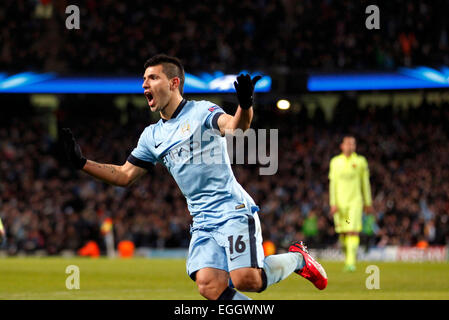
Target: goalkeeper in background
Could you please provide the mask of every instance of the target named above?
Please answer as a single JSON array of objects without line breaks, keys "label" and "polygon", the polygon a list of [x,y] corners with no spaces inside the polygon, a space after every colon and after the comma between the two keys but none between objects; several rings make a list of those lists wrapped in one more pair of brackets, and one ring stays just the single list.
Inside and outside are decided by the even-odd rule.
[{"label": "goalkeeper in background", "polygon": [[330,162],[329,175],[330,184],[329,191],[330,211],[334,218],[335,231],[339,234],[339,240],[345,254],[345,262],[344,271],[355,271],[356,258],[358,248],[360,241],[359,234],[362,229],[362,214],[363,210],[367,213],[373,213],[369,175],[369,170],[366,158],[356,153],[356,139],[352,136],[345,136],[340,146],[342,153],[332,158]]}]

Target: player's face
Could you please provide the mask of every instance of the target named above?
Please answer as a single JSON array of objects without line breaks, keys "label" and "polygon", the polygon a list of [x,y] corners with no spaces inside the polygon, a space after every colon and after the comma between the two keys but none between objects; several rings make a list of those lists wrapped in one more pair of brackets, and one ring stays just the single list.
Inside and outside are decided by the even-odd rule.
[{"label": "player's face", "polygon": [[349,155],[356,151],[356,142],[355,138],[351,137],[345,137],[341,145],[342,152],[347,155]]},{"label": "player's face", "polygon": [[157,65],[155,66],[151,66],[146,69],[143,78],[143,82],[142,86],[144,90],[144,94],[146,98],[151,111],[155,112],[159,112],[165,108],[168,104],[170,100],[172,91],[170,90],[171,86],[171,82],[163,71],[163,65]]}]

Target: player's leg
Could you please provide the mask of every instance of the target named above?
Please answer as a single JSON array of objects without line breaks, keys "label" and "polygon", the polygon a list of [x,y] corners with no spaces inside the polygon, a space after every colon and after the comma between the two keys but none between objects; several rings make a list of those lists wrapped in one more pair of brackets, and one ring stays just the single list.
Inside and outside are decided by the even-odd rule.
[{"label": "player's leg", "polygon": [[262,267],[244,267],[232,270],[230,274],[233,284],[238,290],[250,292],[262,292],[268,287],[286,278],[294,272],[303,269],[305,261],[301,253],[293,252],[289,252],[283,254],[271,255],[264,258],[261,264]]},{"label": "player's leg", "polygon": [[249,267],[245,267],[243,268],[236,269],[230,272],[230,278],[231,276],[233,286],[237,289],[241,291],[252,292],[259,292],[263,285],[262,274],[262,269]]},{"label": "player's leg", "polygon": [[347,251],[346,240],[346,231],[348,227],[349,216],[348,215],[348,210],[340,207],[338,212],[336,212],[333,216],[335,231],[339,236],[338,239],[340,247],[344,256],[345,261],[345,265],[344,270],[346,270]]},{"label": "player's leg", "polygon": [[212,300],[248,300],[249,298],[233,289],[229,287],[229,276],[227,266],[227,261],[225,249],[218,244],[212,236],[210,232],[202,231],[197,230],[193,232],[189,248],[189,253],[187,261],[187,272],[191,278],[196,282],[200,294],[207,299]]},{"label": "player's leg", "polygon": [[358,232],[347,232],[346,235],[345,239],[346,255],[344,271],[355,271],[356,267],[356,265],[357,253],[360,241],[359,234]]},{"label": "player's leg", "polygon": [[[253,213],[239,219],[233,219],[228,222],[221,231],[226,237],[228,241],[227,249],[230,274],[233,285],[238,289],[244,291],[252,291],[260,292],[264,290],[268,287],[284,279],[294,272],[304,276],[305,269],[309,269],[306,265],[307,259],[311,258],[307,252],[301,252],[298,250],[291,250],[287,253],[264,257],[260,223],[257,213]],[[315,269],[313,272],[318,273]]]},{"label": "player's leg", "polygon": [[194,276],[200,294],[207,299],[212,300],[217,300],[224,291],[228,287],[229,275],[227,271],[208,267],[199,270],[195,272]]},{"label": "player's leg", "polygon": [[342,229],[344,226],[345,220],[345,211],[341,208],[340,207],[339,211],[334,214],[333,217],[335,232],[339,235],[338,239],[340,246],[342,249],[343,253],[345,253],[345,234]]},{"label": "player's leg", "polygon": [[223,270],[212,268],[204,268],[197,271],[194,276],[200,293],[202,296],[209,300],[251,300],[250,298],[232,288],[229,287],[229,276],[228,272]]},{"label": "player's leg", "polygon": [[218,243],[222,246],[226,253],[227,265],[230,272],[231,285],[237,289],[243,291],[256,292],[260,290],[263,284],[261,272],[264,257],[261,237],[260,224],[257,213],[247,212],[247,214],[229,219],[214,233],[214,237]]},{"label": "player's leg", "polygon": [[[342,232],[339,228],[339,232],[335,232],[338,234],[338,240],[340,249],[344,256],[344,258],[345,260],[347,256],[346,251],[346,233]],[[337,231],[337,228],[334,229]]]},{"label": "player's leg", "polygon": [[343,253],[345,253],[346,249],[346,244],[345,240],[346,234],[341,232],[340,231],[338,238],[338,240]]},{"label": "player's leg", "polygon": [[362,207],[357,205],[358,206],[352,206],[349,210],[349,222],[346,228],[345,237],[345,241],[346,255],[344,271],[355,271],[356,265],[357,253],[360,241],[359,233],[362,228]]}]

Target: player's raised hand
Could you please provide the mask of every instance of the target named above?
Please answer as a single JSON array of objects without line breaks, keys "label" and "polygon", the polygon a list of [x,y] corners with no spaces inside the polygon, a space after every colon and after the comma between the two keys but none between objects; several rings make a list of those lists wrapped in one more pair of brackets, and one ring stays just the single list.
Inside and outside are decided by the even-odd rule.
[{"label": "player's raised hand", "polygon": [[74,136],[69,128],[63,128],[60,132],[60,137],[67,159],[72,167],[79,170],[83,168],[87,160],[87,159],[83,157],[80,147],[76,142]]},{"label": "player's raised hand", "polygon": [[371,206],[365,206],[364,209],[365,213],[369,214],[373,214],[375,212],[373,206],[369,205]]},{"label": "player's raised hand", "polygon": [[241,108],[246,110],[250,108],[253,104],[254,89],[256,84],[261,78],[261,76],[257,76],[252,79],[249,74],[240,74],[234,84],[239,102]]},{"label": "player's raised hand", "polygon": [[330,207],[330,211],[331,215],[333,215],[338,212],[338,207],[335,205],[334,205]]}]

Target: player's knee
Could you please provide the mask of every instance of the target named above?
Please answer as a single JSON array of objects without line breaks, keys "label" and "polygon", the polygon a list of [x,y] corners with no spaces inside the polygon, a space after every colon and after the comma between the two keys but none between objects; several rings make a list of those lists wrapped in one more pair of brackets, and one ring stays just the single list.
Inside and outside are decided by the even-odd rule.
[{"label": "player's knee", "polygon": [[218,296],[216,296],[216,291],[207,284],[198,284],[198,290],[201,296],[202,296],[209,300],[214,300],[218,299]]},{"label": "player's knee", "polygon": [[262,278],[260,272],[260,270],[256,269],[245,269],[247,270],[242,270],[231,275],[232,281],[236,289],[240,291],[245,291],[256,292],[260,290],[262,286]]},{"label": "player's knee", "polygon": [[204,297],[209,300],[217,300],[226,287],[228,283],[224,284],[219,281],[210,277],[198,277],[197,275],[196,281],[198,288],[200,294]]}]

